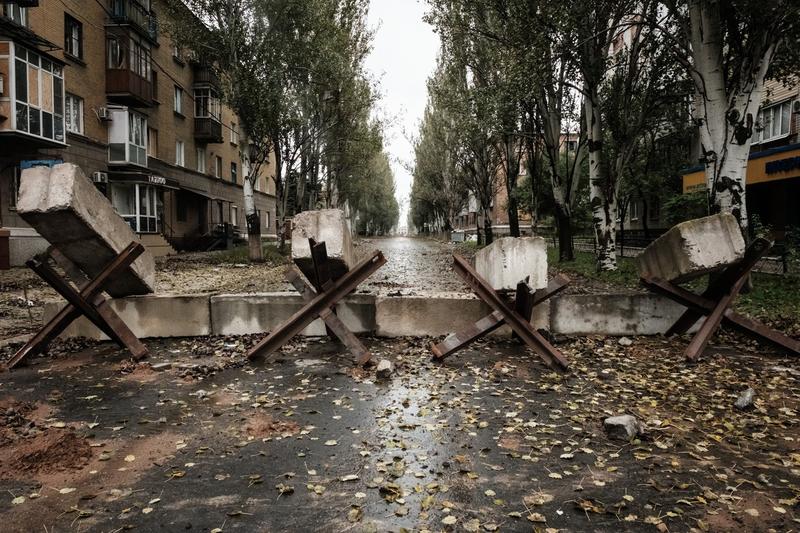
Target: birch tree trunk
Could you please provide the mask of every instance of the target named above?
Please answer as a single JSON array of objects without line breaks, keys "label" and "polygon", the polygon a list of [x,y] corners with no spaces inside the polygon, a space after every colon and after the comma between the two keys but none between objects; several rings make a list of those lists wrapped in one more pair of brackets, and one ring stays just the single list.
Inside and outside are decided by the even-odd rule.
[{"label": "birch tree trunk", "polygon": [[735,86],[726,88],[723,60],[723,33],[721,27],[722,15],[718,3],[705,0],[691,0],[689,7],[691,30],[691,55],[693,67],[690,71],[695,87],[695,99],[692,111],[699,130],[703,153],[702,157],[711,211],[731,213],[735,216],[746,239],[748,238],[748,219],[746,203],[746,177],[748,160],[767,71],[775,51],[775,44],[766,46],[762,53],[757,50]]},{"label": "birch tree trunk", "polygon": [[587,133],[589,164],[590,207],[592,211],[592,220],[597,247],[597,265],[598,271],[612,271],[617,269],[616,252],[616,229],[617,209],[615,189],[610,182],[603,159],[602,125],[598,99],[597,89],[587,87],[584,103]]},{"label": "birch tree trunk", "polygon": [[254,185],[259,176],[250,174],[246,176],[243,184],[244,202],[244,207],[247,226],[248,238],[248,254],[251,262],[262,262],[264,258],[261,240],[261,229],[260,218],[255,207],[254,192]]}]

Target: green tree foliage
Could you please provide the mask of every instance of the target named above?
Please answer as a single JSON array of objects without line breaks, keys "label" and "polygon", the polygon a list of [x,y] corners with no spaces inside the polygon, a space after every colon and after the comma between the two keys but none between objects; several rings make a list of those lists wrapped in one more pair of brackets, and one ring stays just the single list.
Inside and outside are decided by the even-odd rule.
[{"label": "green tree foliage", "polygon": [[[180,44],[194,51],[197,58],[216,68],[223,80],[223,100],[238,114],[250,141],[243,144],[243,157],[250,160],[248,182],[255,181],[261,165],[274,162],[277,205],[276,222],[281,228],[285,217],[310,208],[343,206],[359,199],[350,195],[367,187],[348,181],[370,179],[371,174],[348,168],[346,162],[364,155],[365,145],[382,151],[384,145],[359,137],[360,133],[371,128],[370,115],[376,100],[372,84],[364,70],[364,59],[370,50],[372,34],[365,24],[369,0],[165,0],[171,15],[168,30]],[[249,206],[245,187],[245,208]]]}]

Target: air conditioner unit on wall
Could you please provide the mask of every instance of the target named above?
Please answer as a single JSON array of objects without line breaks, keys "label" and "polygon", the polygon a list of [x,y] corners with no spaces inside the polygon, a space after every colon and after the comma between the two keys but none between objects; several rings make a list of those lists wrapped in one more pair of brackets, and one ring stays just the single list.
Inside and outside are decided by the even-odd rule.
[{"label": "air conditioner unit on wall", "polygon": [[92,178],[93,182],[98,183],[107,183],[108,181],[108,174],[105,172],[93,172],[92,174]]},{"label": "air conditioner unit on wall", "polygon": [[102,121],[110,121],[111,119],[111,114],[108,108],[104,107],[100,107],[97,111],[98,118]]}]

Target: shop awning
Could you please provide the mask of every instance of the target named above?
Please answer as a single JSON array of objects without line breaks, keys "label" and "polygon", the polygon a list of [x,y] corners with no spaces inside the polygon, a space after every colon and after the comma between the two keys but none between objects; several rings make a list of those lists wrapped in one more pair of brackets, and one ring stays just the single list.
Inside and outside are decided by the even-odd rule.
[{"label": "shop awning", "polygon": [[118,183],[122,182],[129,183],[145,184],[167,189],[173,189],[178,190],[180,187],[177,181],[163,176],[143,172],[127,171],[110,171],[108,174],[110,182]]},{"label": "shop awning", "polygon": [[180,190],[201,196],[207,199],[217,201],[222,201],[228,203],[232,203],[231,201],[223,198],[212,195],[210,192],[195,188],[184,185],[180,187]]}]

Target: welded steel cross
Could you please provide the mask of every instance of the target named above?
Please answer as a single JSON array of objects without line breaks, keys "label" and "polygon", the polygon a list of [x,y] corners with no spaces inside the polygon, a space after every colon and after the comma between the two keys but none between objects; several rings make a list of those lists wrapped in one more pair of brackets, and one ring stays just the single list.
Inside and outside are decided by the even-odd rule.
[{"label": "welded steel cross", "polygon": [[694,361],[702,354],[710,339],[722,322],[737,330],[773,344],[794,354],[800,354],[800,342],[745,316],[739,314],[730,309],[736,297],[746,282],[751,271],[772,246],[772,241],[759,237],[748,246],[742,259],[728,266],[717,276],[713,277],[707,289],[701,294],[696,294],[674,283],[650,276],[641,276],[641,283],[650,290],[663,295],[687,307],[687,311],[667,330],[667,335],[686,333],[701,317],[707,316],[684,352],[687,360]]},{"label": "welded steel cross", "polygon": [[518,283],[515,296],[514,308],[508,305],[502,295],[493,289],[491,285],[476,272],[464,258],[454,254],[454,269],[463,278],[478,297],[493,309],[492,313],[460,332],[452,334],[431,348],[435,359],[443,359],[505,324],[509,325],[516,336],[524,342],[542,358],[547,365],[554,369],[562,371],[568,369],[568,363],[565,357],[540,334],[534,329],[530,322],[534,307],[540,304],[563,290],[570,281],[566,276],[560,275],[554,278],[547,287],[533,292],[525,279]]},{"label": "welded steel cross", "polygon": [[295,265],[286,272],[287,279],[303,297],[304,306],[283,323],[274,329],[248,352],[249,359],[267,356],[277,350],[319,317],[324,321],[328,335],[339,339],[350,351],[359,365],[367,364],[372,355],[335,313],[335,305],[343,298],[352,292],[373,273],[387,262],[381,251],[376,251],[338,279],[332,280],[325,243],[309,239],[313,267],[312,286],[305,280]]},{"label": "welded steel cross", "polygon": [[[11,369],[18,365],[27,357],[46,351],[48,345],[76,319],[83,315],[120,346],[126,348],[138,360],[149,354],[147,349],[119,316],[115,313],[102,293],[105,287],[113,282],[114,276],[128,267],[145,251],[143,245],[138,242],[132,242],[107,265],[97,276],[90,280],[78,267],[52,246],[44,253],[30,260],[25,264],[69,302],[43,328],[20,349],[6,365],[7,369]],[[57,273],[48,262],[52,258],[66,273],[69,280]],[[77,290],[69,283],[70,279],[77,286]]]}]

